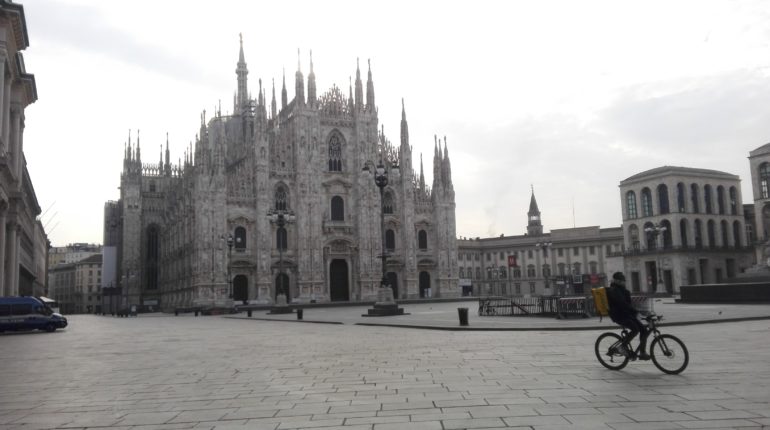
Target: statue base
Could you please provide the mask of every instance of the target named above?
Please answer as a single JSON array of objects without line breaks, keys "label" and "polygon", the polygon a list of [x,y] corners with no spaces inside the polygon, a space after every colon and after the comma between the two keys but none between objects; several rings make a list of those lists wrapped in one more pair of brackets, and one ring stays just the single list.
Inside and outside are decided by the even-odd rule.
[{"label": "statue base", "polygon": [[367,314],[361,314],[365,317],[384,316],[405,315],[403,308],[399,308],[393,297],[392,289],[388,287],[380,287],[378,291],[377,300],[373,306],[373,308],[367,310]]},{"label": "statue base", "polygon": [[276,299],[276,303],[270,308],[269,314],[283,314],[292,313],[293,309],[288,306],[285,294],[279,294]]}]

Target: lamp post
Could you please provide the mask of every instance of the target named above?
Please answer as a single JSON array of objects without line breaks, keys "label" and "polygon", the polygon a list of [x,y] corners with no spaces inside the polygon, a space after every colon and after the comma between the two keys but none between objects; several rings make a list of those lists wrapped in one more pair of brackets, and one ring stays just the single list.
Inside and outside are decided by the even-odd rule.
[{"label": "lamp post", "polygon": [[644,228],[645,233],[652,237],[655,245],[656,263],[656,276],[657,280],[654,292],[661,291],[665,289],[662,279],[662,270],[660,260],[660,251],[661,247],[658,241],[658,237],[663,234],[667,231],[667,227],[662,225],[659,223]]},{"label": "lamp post", "polygon": [[[544,286],[546,290],[550,288],[549,282],[549,278],[551,267],[548,263],[548,249],[552,246],[552,242],[536,242],[536,247],[543,249],[543,263],[541,266],[541,272],[544,278]],[[547,274],[542,266],[548,264],[548,271]]]},{"label": "lamp post", "polygon": [[[387,277],[387,260],[386,241],[385,218],[385,205],[384,190],[389,182],[389,173],[394,174],[398,174],[398,165],[392,163],[389,172],[381,160],[374,170],[374,179],[375,185],[379,188],[380,198],[380,213],[381,243],[382,243],[380,259],[382,260],[382,276],[377,294],[377,299],[373,308],[368,310],[368,313],[362,316],[380,316],[403,315],[403,309],[398,307],[394,297],[393,291],[389,284]],[[368,165],[363,171],[369,171]]]},{"label": "lamp post", "polygon": [[232,251],[234,240],[232,234],[228,234],[227,240],[228,252],[228,256],[227,273],[229,292],[229,298],[233,300],[233,289],[231,271],[231,261]]},{"label": "lamp post", "polygon": [[[276,210],[271,213],[267,214],[271,221],[275,223],[278,228],[276,239],[276,243],[279,253],[279,273],[278,278],[280,281],[276,293],[276,301],[278,305],[283,305],[287,304],[287,298],[284,289],[286,287],[283,269],[283,252],[287,245],[287,235],[285,231],[285,225],[294,221],[295,217],[292,212],[284,210]],[[285,233],[280,233],[282,231]]]}]

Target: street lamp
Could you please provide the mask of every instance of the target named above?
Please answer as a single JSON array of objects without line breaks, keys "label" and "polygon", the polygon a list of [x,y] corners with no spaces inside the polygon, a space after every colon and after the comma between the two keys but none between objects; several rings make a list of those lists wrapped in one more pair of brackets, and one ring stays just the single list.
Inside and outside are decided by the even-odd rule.
[{"label": "street lamp", "polygon": [[663,291],[665,287],[662,281],[662,271],[660,259],[660,252],[661,246],[659,245],[658,238],[661,234],[665,234],[667,227],[658,223],[644,228],[645,233],[653,239],[655,245],[657,281],[655,287],[655,292],[659,291]]},{"label": "street lamp", "polygon": [[[544,285],[545,289],[550,289],[549,280],[551,266],[548,262],[548,249],[552,246],[552,242],[538,242],[535,247],[542,248],[543,252],[543,263],[541,266],[541,272],[544,278]],[[543,268],[544,264],[548,266],[548,270],[547,274]]]},{"label": "street lamp", "polygon": [[231,273],[231,261],[232,251],[234,240],[232,234],[228,234],[227,240],[228,252],[228,257],[227,274],[229,290],[229,298],[232,299],[233,297],[233,289]]},{"label": "street lamp", "polygon": [[277,210],[268,214],[269,219],[276,224],[278,228],[276,238],[276,244],[279,251],[279,273],[278,278],[280,281],[276,293],[276,301],[279,305],[288,303],[284,289],[286,287],[285,282],[285,277],[283,276],[283,252],[287,245],[287,235],[284,229],[287,224],[293,222],[295,218],[294,214],[291,212],[283,210]]},{"label": "street lamp", "polygon": [[[387,277],[387,261],[385,219],[385,203],[384,190],[389,182],[389,174],[398,174],[398,165],[394,163],[390,165],[390,173],[382,162],[382,160],[373,170],[375,185],[379,188],[380,196],[380,216],[381,238],[382,245],[380,258],[382,261],[382,275],[376,301],[373,308],[368,310],[368,313],[362,316],[380,316],[403,315],[403,309],[398,307],[394,297],[393,291],[389,284]],[[363,170],[368,172],[369,169],[367,165]]]}]

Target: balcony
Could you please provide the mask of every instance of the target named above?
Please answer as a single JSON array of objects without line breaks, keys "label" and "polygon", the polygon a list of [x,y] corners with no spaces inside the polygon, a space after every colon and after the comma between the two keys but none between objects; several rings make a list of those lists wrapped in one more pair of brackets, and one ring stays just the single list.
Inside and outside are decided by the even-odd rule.
[{"label": "balcony", "polygon": [[644,249],[640,248],[636,249],[627,249],[623,251],[622,256],[636,256],[653,255],[663,253],[684,253],[695,252],[718,253],[723,253],[727,252],[731,253],[752,252],[753,248],[749,246],[741,246],[737,247],[733,246],[724,246],[706,247],[702,245],[695,246],[669,246],[661,248],[649,249]]}]

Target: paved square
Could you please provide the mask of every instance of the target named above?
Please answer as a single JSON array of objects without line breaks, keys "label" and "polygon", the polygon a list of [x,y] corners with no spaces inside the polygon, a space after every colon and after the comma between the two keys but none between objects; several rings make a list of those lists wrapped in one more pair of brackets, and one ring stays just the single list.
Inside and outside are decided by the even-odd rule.
[{"label": "paved square", "polygon": [[723,428],[770,428],[770,320],[662,328],[682,338],[691,352],[691,363],[681,376],[662,375],[650,362],[635,362],[619,373],[603,369],[594,358],[593,344],[600,331],[446,331],[337,324],[320,324],[208,317],[148,315],[129,318],[70,316],[70,326],[63,331],[0,335],[0,429],[108,428],[113,429],[344,429],[349,430],[505,428],[666,429]]}]

